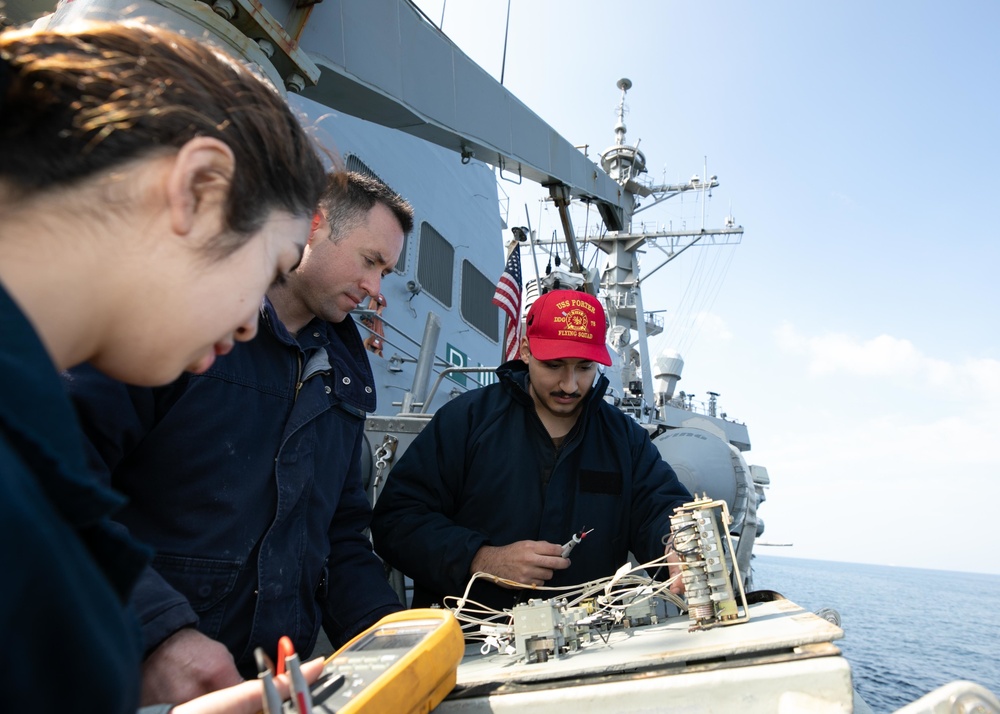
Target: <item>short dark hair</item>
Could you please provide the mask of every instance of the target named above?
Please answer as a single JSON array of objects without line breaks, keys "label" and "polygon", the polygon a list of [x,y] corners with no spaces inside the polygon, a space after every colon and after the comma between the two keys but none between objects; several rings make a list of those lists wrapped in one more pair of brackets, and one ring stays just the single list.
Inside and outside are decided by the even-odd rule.
[{"label": "short dark hair", "polygon": [[62,30],[6,30],[0,34],[0,179],[24,195],[66,185],[157,151],[178,149],[197,136],[213,137],[227,144],[236,158],[225,210],[226,230],[209,248],[213,255],[223,256],[239,247],[263,225],[273,209],[282,209],[295,216],[311,216],[325,184],[325,172],[314,145],[283,98],[269,85],[219,50],[171,31],[137,22],[89,23]]},{"label": "short dark hair", "polygon": [[410,234],[413,227],[413,210],[409,203],[382,181],[354,171],[339,170],[329,173],[326,189],[318,205],[332,228],[331,239],[337,241],[364,221],[369,211],[377,204],[381,204],[390,209],[402,228],[404,235]]}]

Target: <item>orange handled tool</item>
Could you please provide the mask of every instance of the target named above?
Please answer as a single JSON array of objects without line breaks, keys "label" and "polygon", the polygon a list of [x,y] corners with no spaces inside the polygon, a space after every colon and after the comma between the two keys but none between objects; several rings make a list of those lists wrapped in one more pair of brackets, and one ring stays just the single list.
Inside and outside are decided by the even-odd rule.
[{"label": "orange handled tool", "polygon": [[284,674],[285,669],[285,664],[286,658],[295,654],[295,650],[291,640],[288,636],[283,636],[279,639],[278,646],[276,669],[276,675]]}]

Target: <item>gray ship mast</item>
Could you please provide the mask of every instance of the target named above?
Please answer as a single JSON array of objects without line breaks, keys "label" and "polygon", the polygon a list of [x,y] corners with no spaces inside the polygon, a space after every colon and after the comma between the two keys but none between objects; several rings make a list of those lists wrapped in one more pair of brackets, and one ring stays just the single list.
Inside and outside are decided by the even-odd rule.
[{"label": "gray ship mast", "polygon": [[[649,399],[654,393],[648,338],[662,331],[662,320],[645,313],[642,300],[642,284],[663,266],[697,243],[711,239],[715,245],[739,242],[744,230],[728,217],[724,228],[711,229],[703,227],[694,231],[670,231],[632,232],[634,214],[684,192],[697,191],[704,193],[719,185],[716,175],[704,180],[695,175],[687,183],[655,185],[642,180],[646,171],[646,158],[637,145],[626,144],[626,93],[633,86],[629,79],[623,78],[616,83],[621,92],[615,128],[615,144],[600,154],[601,166],[611,179],[619,184],[625,194],[622,204],[626,230],[609,232],[598,238],[584,238],[608,255],[599,286],[605,294],[608,317],[609,346],[618,354],[622,364],[623,386],[630,399],[639,400],[640,409],[636,416],[645,422],[653,411],[641,403],[642,398]],[[666,252],[666,260],[640,276],[638,250],[648,243],[654,243]],[[652,200],[640,209],[639,198]],[[639,379],[630,378],[637,372]]]}]

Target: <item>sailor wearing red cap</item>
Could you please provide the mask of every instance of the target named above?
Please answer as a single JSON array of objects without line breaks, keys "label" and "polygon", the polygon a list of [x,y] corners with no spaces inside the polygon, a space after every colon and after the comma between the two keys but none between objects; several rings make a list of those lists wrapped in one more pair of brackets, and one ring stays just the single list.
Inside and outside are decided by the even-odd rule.
[{"label": "sailor wearing red cap", "polygon": [[[603,306],[593,295],[563,289],[539,296],[529,309],[519,357],[498,368],[499,383],[465,393],[440,409],[395,465],[375,507],[372,534],[378,555],[414,580],[413,607],[426,607],[448,596],[462,596],[472,574],[481,571],[524,585],[571,586],[610,575],[626,562],[630,551],[644,562],[662,556],[673,509],[692,498],[639,424],[603,399],[609,383],[597,366],[612,364],[605,340],[606,320]],[[477,579],[469,598],[497,609],[509,608],[539,592]],[[587,540],[572,552],[572,560],[563,556],[564,540],[586,526]]]}]

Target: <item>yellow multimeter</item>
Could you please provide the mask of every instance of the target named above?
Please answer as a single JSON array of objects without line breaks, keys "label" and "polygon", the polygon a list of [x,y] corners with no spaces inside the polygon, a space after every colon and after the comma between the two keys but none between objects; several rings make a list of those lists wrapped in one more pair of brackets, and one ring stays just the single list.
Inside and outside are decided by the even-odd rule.
[{"label": "yellow multimeter", "polygon": [[321,678],[312,688],[312,713],[392,712],[400,714],[428,712],[440,703],[455,685],[457,668],[464,654],[464,638],[459,624],[450,611],[439,609],[413,609],[388,615],[364,632],[354,638],[326,660]]}]

